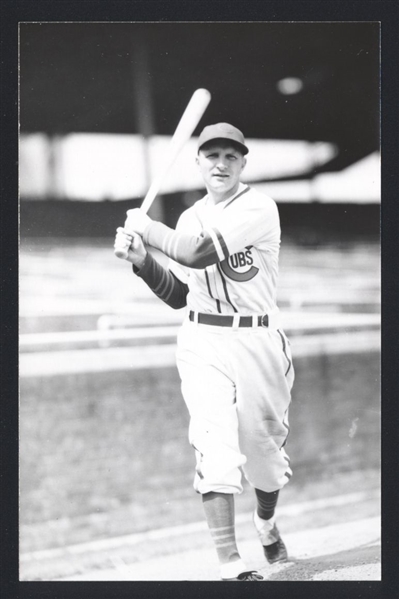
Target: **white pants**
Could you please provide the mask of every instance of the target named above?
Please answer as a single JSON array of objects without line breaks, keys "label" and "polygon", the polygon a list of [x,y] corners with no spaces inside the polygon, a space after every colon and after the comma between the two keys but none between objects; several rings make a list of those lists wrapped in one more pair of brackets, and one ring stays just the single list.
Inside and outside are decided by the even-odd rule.
[{"label": "white pants", "polygon": [[292,475],[288,457],[283,447],[289,432],[288,413],[294,376],[289,342],[281,329],[257,328],[233,328],[197,324],[186,320],[178,334],[177,365],[182,383],[182,393],[190,415],[189,439],[196,452],[197,462],[194,489],[201,494],[212,491],[226,493],[242,493],[241,475],[242,471],[251,485],[268,493],[282,488]]}]

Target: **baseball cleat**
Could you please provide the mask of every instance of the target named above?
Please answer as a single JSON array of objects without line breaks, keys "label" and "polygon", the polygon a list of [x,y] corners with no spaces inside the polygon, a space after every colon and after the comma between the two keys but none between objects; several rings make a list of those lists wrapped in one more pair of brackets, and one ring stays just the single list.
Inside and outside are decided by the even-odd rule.
[{"label": "baseball cleat", "polygon": [[264,580],[263,576],[261,575],[256,571],[247,571],[240,574],[235,578],[231,579],[227,579],[227,581],[257,581]]},{"label": "baseball cleat", "polygon": [[255,510],[253,521],[263,547],[263,551],[268,563],[273,564],[277,562],[286,561],[288,557],[286,546],[281,538],[279,531],[274,521],[274,518],[269,521],[260,519]]},{"label": "baseball cleat", "polygon": [[[269,563],[273,564],[277,562],[286,561],[288,558],[286,547],[280,536],[279,536],[278,540],[274,543],[270,545],[263,546],[264,555]],[[279,535],[277,528],[276,529],[277,534]]]}]

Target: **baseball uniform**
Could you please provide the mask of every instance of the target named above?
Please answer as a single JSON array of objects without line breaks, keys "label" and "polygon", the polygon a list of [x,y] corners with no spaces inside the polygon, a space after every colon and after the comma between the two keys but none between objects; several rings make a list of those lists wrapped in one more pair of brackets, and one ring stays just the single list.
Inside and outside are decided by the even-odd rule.
[{"label": "baseball uniform", "polygon": [[[187,315],[178,335],[177,364],[182,383],[182,392],[190,414],[189,438],[197,457],[194,487],[201,495],[206,518],[220,563],[220,576],[223,580],[258,581],[264,579],[258,572],[247,568],[239,553],[235,536],[234,511],[234,494],[242,492],[242,472],[254,488],[257,503],[253,521],[267,561],[273,563],[287,559],[287,550],[276,525],[274,515],[280,489],[288,482],[292,473],[285,446],[289,431],[288,412],[294,375],[289,342],[280,326],[276,295],[280,241],[279,215],[275,201],[239,182],[248,151],[242,131],[228,123],[218,123],[204,128],[198,139],[197,161],[207,192],[206,196],[181,215],[175,231],[151,219],[140,209],[129,210],[124,229],[119,230],[114,244],[119,257],[126,255],[135,271],[160,298],[174,308],[187,307]],[[163,268],[145,249],[143,242],[158,249],[171,259],[169,269]]]},{"label": "baseball uniform", "polygon": [[240,493],[242,489],[241,471],[254,487],[269,492],[281,489],[292,476],[289,459],[284,448],[289,431],[288,412],[294,375],[289,341],[280,326],[276,295],[280,241],[280,226],[277,206],[272,199],[240,182],[235,194],[214,205],[207,195],[182,214],[175,231],[153,220],[144,232],[144,242],[160,250],[171,259],[170,270],[165,270],[148,254],[143,267],[135,271],[159,297],[176,309],[187,304],[187,316],[178,336],[177,365],[182,383],[182,393],[190,414],[189,438],[197,457],[194,487],[201,494],[211,492]]}]

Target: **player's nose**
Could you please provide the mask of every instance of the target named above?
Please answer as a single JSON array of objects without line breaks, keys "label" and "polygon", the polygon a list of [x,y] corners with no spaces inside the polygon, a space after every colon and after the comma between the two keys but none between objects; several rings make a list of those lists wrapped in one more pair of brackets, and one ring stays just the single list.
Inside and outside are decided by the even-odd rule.
[{"label": "player's nose", "polygon": [[216,167],[220,170],[226,170],[228,166],[227,163],[227,161],[221,157],[222,158],[219,158],[216,164]]}]

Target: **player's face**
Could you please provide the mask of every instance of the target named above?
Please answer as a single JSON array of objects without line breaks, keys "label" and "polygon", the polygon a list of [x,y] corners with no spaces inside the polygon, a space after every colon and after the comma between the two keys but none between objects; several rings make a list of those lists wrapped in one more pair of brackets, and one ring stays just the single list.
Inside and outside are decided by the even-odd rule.
[{"label": "player's face", "polygon": [[201,149],[197,158],[197,163],[208,192],[216,202],[222,201],[235,193],[238,188],[241,173],[245,167],[246,159],[234,145],[226,144],[220,142],[210,143]]}]

